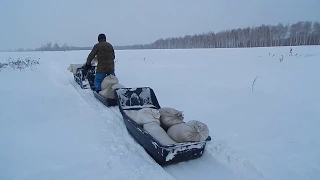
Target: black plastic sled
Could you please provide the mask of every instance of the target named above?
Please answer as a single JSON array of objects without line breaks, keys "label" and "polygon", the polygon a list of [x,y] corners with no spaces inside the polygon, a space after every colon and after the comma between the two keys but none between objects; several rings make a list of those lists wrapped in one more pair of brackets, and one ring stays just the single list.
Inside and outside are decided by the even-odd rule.
[{"label": "black plastic sled", "polygon": [[138,88],[119,88],[114,90],[117,98],[120,111],[127,129],[131,135],[146,151],[158,164],[163,166],[171,164],[177,163],[194,159],[201,157],[204,152],[207,141],[211,141],[210,135],[205,141],[199,142],[195,142],[179,143],[171,145],[163,146],[153,137],[138,124],[127,115],[123,110],[138,110],[146,107],[150,108],[161,109],[154,92],[150,87],[140,87]]},{"label": "black plastic sled", "polygon": [[95,76],[95,72],[96,66],[91,66],[87,72],[85,72],[84,68],[81,67],[76,69],[76,75],[74,75],[74,80],[79,84],[82,89],[86,89],[90,88],[93,92],[94,96],[102,103],[108,107],[117,105],[117,99],[114,99],[106,98],[101,95],[95,91],[94,80]]}]

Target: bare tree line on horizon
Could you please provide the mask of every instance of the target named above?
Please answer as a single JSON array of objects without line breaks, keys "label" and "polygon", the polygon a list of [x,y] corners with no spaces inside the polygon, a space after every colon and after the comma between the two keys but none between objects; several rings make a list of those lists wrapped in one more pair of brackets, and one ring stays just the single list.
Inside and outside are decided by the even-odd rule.
[{"label": "bare tree line on horizon", "polygon": [[187,48],[230,48],[253,47],[262,47],[285,46],[319,45],[320,45],[320,22],[315,22],[313,23],[309,21],[301,21],[291,25],[284,25],[281,23],[275,26],[262,25],[258,27],[249,28],[251,27],[221,31],[217,33],[212,32],[201,34],[190,36],[192,35],[187,35],[183,37],[173,38],[160,39],[149,45],[140,45],[145,48],[168,49],[176,48],[174,49]]},{"label": "bare tree line on horizon", "polygon": [[[257,27],[251,27],[228,30],[221,31],[217,33],[213,32],[204,33],[202,34],[188,35],[181,37],[162,38],[150,44],[143,44],[123,46],[115,46],[115,50],[136,49],[179,49],[202,48],[234,48],[257,47],[291,46],[316,45],[320,45],[320,24],[318,21],[314,22],[308,21],[300,21],[291,25],[283,25],[281,22],[277,25],[265,25],[263,24]],[[14,51],[58,51],[81,50],[91,50],[93,47],[82,47],[68,46],[66,43],[60,46],[56,43],[53,44],[50,42],[35,49],[23,49],[21,48]]]}]

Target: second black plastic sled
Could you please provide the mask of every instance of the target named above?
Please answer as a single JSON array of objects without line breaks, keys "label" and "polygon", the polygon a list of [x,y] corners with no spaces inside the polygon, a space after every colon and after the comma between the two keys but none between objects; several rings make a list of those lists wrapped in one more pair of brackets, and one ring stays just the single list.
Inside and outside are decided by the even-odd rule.
[{"label": "second black plastic sled", "polygon": [[74,80],[79,84],[82,89],[86,89],[90,88],[93,92],[94,96],[102,103],[108,107],[117,105],[117,99],[114,99],[106,98],[101,95],[95,91],[94,80],[96,72],[95,74],[95,72],[96,66],[91,66],[91,69],[90,67],[86,73],[84,69],[84,68],[81,67],[76,70],[76,75],[74,75]]},{"label": "second black plastic sled", "polygon": [[116,94],[120,111],[123,117],[124,122],[127,129],[131,135],[146,151],[158,164],[163,165],[167,165],[190,160],[195,159],[201,157],[204,152],[207,141],[211,140],[210,135],[205,141],[199,142],[195,142],[179,143],[165,146],[160,144],[157,140],[146,131],[144,130],[142,126],[138,124],[127,115],[123,110],[138,110],[142,108],[152,108],[159,109],[161,108],[158,102],[154,92],[150,87],[140,87],[138,88],[119,88],[114,90]]}]

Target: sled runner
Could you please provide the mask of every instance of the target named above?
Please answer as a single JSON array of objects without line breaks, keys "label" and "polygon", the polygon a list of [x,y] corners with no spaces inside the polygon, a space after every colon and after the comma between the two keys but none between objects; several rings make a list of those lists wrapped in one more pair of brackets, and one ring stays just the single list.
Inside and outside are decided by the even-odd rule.
[{"label": "sled runner", "polygon": [[201,157],[205,149],[206,143],[211,140],[210,136],[204,141],[198,142],[194,142],[178,143],[167,145],[163,145],[147,132],[142,126],[138,124],[124,112],[130,110],[138,110],[144,108],[150,108],[159,109],[161,108],[158,102],[154,92],[150,87],[140,87],[138,88],[121,88],[115,89],[115,94],[116,94],[119,107],[121,113],[126,127],[128,131],[131,135],[146,151],[158,164],[162,165],[166,165],[185,161]]},{"label": "sled runner", "polygon": [[84,68],[81,67],[76,69],[76,75],[74,75],[74,80],[79,84],[82,89],[86,89],[90,88],[93,92],[94,96],[102,103],[108,107],[117,105],[117,101],[116,99],[106,98],[104,97],[100,94],[95,91],[94,83],[95,73],[96,66],[91,66],[87,73],[86,71],[85,73]]}]

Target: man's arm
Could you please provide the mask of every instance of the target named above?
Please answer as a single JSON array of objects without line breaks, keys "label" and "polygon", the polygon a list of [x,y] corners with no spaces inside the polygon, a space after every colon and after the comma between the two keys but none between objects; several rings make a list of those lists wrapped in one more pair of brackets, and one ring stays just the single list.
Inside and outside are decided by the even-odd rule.
[{"label": "man's arm", "polygon": [[97,47],[99,46],[95,45],[94,46],[87,58],[86,65],[91,65],[91,62],[95,56],[97,52],[98,47],[97,49]]},{"label": "man's arm", "polygon": [[111,44],[112,43],[108,43],[109,47],[110,51],[111,49],[111,53],[113,56],[113,61],[115,59],[115,55],[114,48]]},{"label": "man's arm", "polygon": [[112,49],[113,55],[113,59],[115,59],[115,54],[114,49]]}]

